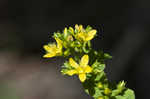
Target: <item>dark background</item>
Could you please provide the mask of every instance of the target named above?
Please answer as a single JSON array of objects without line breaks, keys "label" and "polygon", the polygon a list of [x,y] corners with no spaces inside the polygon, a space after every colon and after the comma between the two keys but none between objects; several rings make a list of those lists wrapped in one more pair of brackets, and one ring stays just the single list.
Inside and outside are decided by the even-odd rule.
[{"label": "dark background", "polygon": [[[150,83],[150,66],[150,48],[149,44],[150,40],[150,1],[146,0],[109,0],[111,1],[105,0],[0,0],[0,46],[1,60],[2,60],[0,67],[2,72],[1,81],[17,81],[16,73],[20,72],[20,73],[24,72],[23,76],[27,74],[31,70],[31,75],[33,75],[33,72],[30,68],[39,68],[39,72],[41,72],[40,68],[44,65],[44,68],[42,72],[44,72],[48,69],[45,65],[48,65],[49,60],[45,60],[40,57],[45,53],[42,46],[51,40],[49,39],[53,32],[64,29],[64,27],[74,26],[76,24],[82,24],[85,26],[90,25],[98,30],[99,34],[97,38],[93,42],[95,49],[102,49],[106,52],[110,53],[113,57],[113,59],[107,62],[107,67],[106,71],[108,76],[110,80],[115,81],[123,80],[127,81],[127,86],[135,91],[136,99],[148,99],[149,95]],[[52,90],[56,87],[50,88],[52,92],[47,91],[42,87],[44,91],[38,93],[43,93],[39,97],[36,93],[30,97],[24,98],[22,99],[48,99],[49,96],[52,99],[60,99],[57,97],[52,97],[47,94],[54,94]],[[62,60],[51,59],[56,62],[53,62],[56,66],[52,65],[54,73],[58,64]],[[75,96],[81,99],[88,98],[82,91],[83,97],[80,97],[80,94],[77,93]],[[74,99],[72,98],[68,98],[66,93],[64,99]],[[24,71],[24,69],[17,69],[21,67],[22,68],[26,67],[27,71]],[[22,81],[23,77],[21,75],[18,81]],[[42,77],[38,76],[38,81],[41,81]],[[58,86],[56,85],[50,84],[46,86]],[[61,91],[65,91],[65,87],[62,87]],[[2,70],[7,67],[6,72]],[[79,86],[76,80],[77,84],[72,85],[75,86]],[[55,83],[55,77],[52,76]],[[23,96],[27,96],[25,95],[23,90]],[[38,61],[42,65],[38,66],[39,65]],[[52,61],[50,59],[50,65]],[[57,75],[60,75],[58,71]],[[12,62],[14,64],[12,67]],[[12,74],[14,76],[9,76]],[[2,64],[4,60],[4,64]],[[77,91],[80,89],[76,89]],[[31,96],[29,94],[26,95]]]}]

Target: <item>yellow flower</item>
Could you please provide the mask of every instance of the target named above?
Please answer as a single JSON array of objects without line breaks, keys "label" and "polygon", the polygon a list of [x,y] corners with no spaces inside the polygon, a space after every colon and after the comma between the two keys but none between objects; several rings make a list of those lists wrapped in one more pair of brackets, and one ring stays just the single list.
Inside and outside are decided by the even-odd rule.
[{"label": "yellow flower", "polygon": [[[68,31],[66,27],[64,30],[64,38],[68,41],[73,41],[73,39],[72,35],[68,34],[68,32],[66,31]],[[71,29],[71,28],[70,27],[70,29]]]},{"label": "yellow flower", "polygon": [[93,29],[94,30],[92,30],[88,32],[80,32],[76,34],[76,38],[85,42],[92,40],[96,34],[97,31]]},{"label": "yellow flower", "polygon": [[84,31],[83,26],[81,25],[77,25],[76,23],[75,28],[78,32],[80,32]]},{"label": "yellow flower", "polygon": [[75,25],[75,29],[77,30],[77,34],[75,35],[76,39],[86,42],[93,39],[96,34],[97,31],[94,29],[91,30],[87,32],[85,31],[82,25],[77,26],[79,25]]},{"label": "yellow flower", "polygon": [[61,55],[62,51],[62,42],[59,38],[55,38],[55,39],[57,43],[57,45],[53,43],[53,44],[44,45],[43,47],[46,51],[47,53],[42,57],[47,58],[51,58],[52,57]]},{"label": "yellow flower", "polygon": [[71,58],[69,59],[69,63],[74,69],[68,71],[65,73],[71,76],[75,74],[77,74],[78,75],[81,82],[84,82],[86,79],[86,73],[91,73],[92,72],[92,68],[88,65],[89,60],[89,56],[88,55],[84,55],[81,59],[80,64],[78,64]]}]

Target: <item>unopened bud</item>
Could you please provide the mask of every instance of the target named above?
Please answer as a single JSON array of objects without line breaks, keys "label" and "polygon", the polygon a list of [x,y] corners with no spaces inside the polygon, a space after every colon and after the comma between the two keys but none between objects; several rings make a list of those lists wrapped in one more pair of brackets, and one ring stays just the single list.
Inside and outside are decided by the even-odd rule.
[{"label": "unopened bud", "polygon": [[112,91],[108,88],[106,88],[105,87],[104,94],[109,95],[111,92]]},{"label": "unopened bud", "polygon": [[97,85],[98,88],[103,88],[103,86],[101,82],[100,81]]},{"label": "unopened bud", "polygon": [[65,56],[68,56],[70,53],[69,49],[68,51],[67,49],[64,53]]},{"label": "unopened bud", "polygon": [[73,38],[70,34],[67,38],[67,41],[73,41]]},{"label": "unopened bud", "polygon": [[99,97],[97,98],[99,99],[105,99],[101,96]]},{"label": "unopened bud", "polygon": [[121,91],[125,88],[125,83],[126,82],[122,81],[117,85],[117,89]]}]

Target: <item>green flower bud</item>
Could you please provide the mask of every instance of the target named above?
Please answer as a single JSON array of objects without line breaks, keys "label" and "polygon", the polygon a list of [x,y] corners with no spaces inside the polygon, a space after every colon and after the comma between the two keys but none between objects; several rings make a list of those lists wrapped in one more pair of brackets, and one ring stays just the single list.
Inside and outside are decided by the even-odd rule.
[{"label": "green flower bud", "polygon": [[64,38],[66,38],[68,36],[67,29],[66,27],[64,30]]},{"label": "green flower bud", "polygon": [[103,87],[102,83],[100,81],[97,85],[98,88],[102,89]]},{"label": "green flower bud", "polygon": [[63,44],[64,47],[67,48],[67,42],[64,41]]},{"label": "green flower bud", "polygon": [[70,50],[69,49],[65,51],[64,50],[64,54],[65,56],[69,56],[70,54]]},{"label": "green flower bud", "polygon": [[80,49],[76,47],[74,48],[76,52],[80,52]]},{"label": "green flower bud", "polygon": [[112,91],[108,88],[105,88],[104,93],[105,95],[109,95],[111,92]]},{"label": "green flower bud", "polygon": [[104,58],[107,59],[112,59],[112,55],[111,57],[108,53],[104,53]]},{"label": "green flower bud", "polygon": [[101,96],[99,97],[97,98],[99,99],[105,99]]},{"label": "green flower bud", "polygon": [[117,85],[117,89],[121,91],[125,88],[125,83],[126,82],[122,81],[118,83],[120,84]]},{"label": "green flower bud", "polygon": [[73,36],[74,34],[74,29],[71,27],[69,27],[69,31]]}]

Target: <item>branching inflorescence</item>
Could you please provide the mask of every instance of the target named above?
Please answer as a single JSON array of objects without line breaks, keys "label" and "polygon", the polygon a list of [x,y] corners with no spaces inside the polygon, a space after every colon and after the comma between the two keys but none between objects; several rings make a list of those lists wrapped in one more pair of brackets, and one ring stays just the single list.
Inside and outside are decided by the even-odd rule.
[{"label": "branching inflorescence", "polygon": [[104,71],[105,67],[105,59],[109,59],[113,58],[107,53],[102,52],[104,51],[97,51],[93,49],[91,45],[91,41],[97,34],[97,30],[93,29],[91,28],[93,27],[88,26],[84,29],[82,25],[75,25],[75,28],[69,27],[70,28],[65,28],[63,32],[62,33],[58,32],[54,33],[53,37],[56,41],[56,43],[50,43],[46,45],[43,46],[46,51],[46,54],[42,57],[46,58],[50,58],[58,56],[62,56],[66,58],[66,60],[63,65],[61,70],[62,74],[70,76],[77,75],[80,81],[81,82],[86,93],[90,95],[95,99],[135,99],[134,93],[131,89],[127,88],[126,89],[125,82],[121,80],[118,84],[110,83],[108,80]]}]

